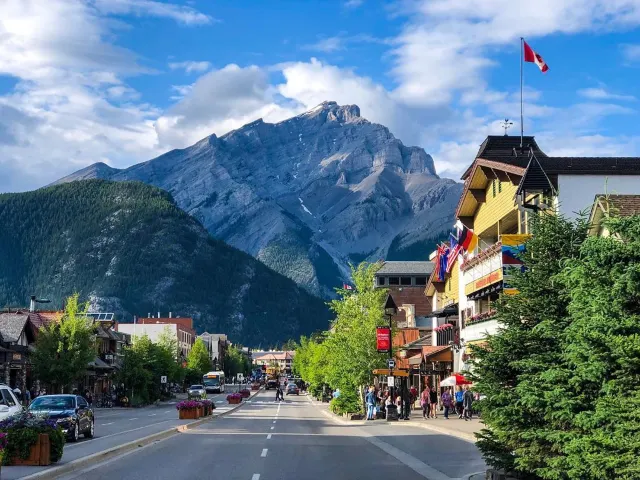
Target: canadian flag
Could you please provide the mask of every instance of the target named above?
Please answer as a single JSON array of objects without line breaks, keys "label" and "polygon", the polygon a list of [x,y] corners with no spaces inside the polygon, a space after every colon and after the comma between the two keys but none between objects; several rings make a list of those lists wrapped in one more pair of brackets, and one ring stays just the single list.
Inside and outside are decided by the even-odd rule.
[{"label": "canadian flag", "polygon": [[343,289],[346,290],[353,290],[353,287],[352,286],[347,284],[343,284]]},{"label": "canadian flag", "polygon": [[544,74],[549,70],[548,66],[541,56],[537,53],[523,40],[524,52],[524,62],[530,62],[535,63]]}]

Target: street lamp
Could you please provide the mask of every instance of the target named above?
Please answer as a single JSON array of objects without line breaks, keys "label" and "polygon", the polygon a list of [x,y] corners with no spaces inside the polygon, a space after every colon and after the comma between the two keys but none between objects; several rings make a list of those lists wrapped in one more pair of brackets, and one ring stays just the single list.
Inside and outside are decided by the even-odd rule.
[{"label": "street lamp", "polygon": [[[393,330],[392,325],[393,316],[397,314],[398,309],[392,297],[388,294],[385,302],[384,309],[385,315],[388,315],[389,325],[390,338],[389,347],[389,360],[393,360],[392,343],[393,339],[392,334]],[[389,394],[391,397],[392,403],[390,404],[395,406],[394,386],[389,385]],[[393,378],[393,367],[390,366],[389,371],[389,376]],[[387,420],[389,420],[389,410],[387,407]],[[394,382],[395,384],[395,377]]]}]

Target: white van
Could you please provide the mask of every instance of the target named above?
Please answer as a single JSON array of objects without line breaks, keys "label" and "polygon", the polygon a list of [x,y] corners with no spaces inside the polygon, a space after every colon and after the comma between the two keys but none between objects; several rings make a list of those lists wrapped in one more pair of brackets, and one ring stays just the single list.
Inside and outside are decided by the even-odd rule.
[{"label": "white van", "polygon": [[23,408],[20,402],[12,390],[5,384],[0,384],[0,421],[17,414],[22,412]]}]

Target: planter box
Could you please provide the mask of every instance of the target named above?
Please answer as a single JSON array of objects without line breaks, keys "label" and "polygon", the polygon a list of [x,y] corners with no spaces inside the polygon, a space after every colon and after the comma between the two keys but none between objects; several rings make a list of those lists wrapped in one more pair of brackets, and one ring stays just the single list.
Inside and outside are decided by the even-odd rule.
[{"label": "planter box", "polygon": [[259,390],[260,386],[261,385],[255,384],[257,385],[252,385],[251,387],[251,391],[252,390],[256,391]]},{"label": "planter box", "polygon": [[179,419],[197,419],[198,417],[198,409],[194,408],[190,408],[192,409],[182,409],[178,411],[179,413]]},{"label": "planter box", "polygon": [[242,400],[241,398],[236,398],[238,399],[229,399],[228,402],[230,404],[240,404]]},{"label": "planter box", "polygon": [[46,434],[39,434],[36,443],[31,448],[29,457],[27,459],[23,459],[16,457],[12,458],[9,463],[10,465],[21,466],[47,466],[51,464],[50,455],[50,447],[49,436]]},{"label": "planter box", "polygon": [[204,411],[203,407],[199,407],[196,409],[197,413],[197,417],[195,418],[199,418],[203,416],[204,416]]}]

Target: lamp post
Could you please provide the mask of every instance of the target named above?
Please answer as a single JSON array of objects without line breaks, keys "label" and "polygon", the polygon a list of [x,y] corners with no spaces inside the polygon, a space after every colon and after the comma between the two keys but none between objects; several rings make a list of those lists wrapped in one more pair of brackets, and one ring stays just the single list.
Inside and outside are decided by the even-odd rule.
[{"label": "lamp post", "polygon": [[[397,314],[398,309],[392,297],[388,293],[384,308],[385,315],[388,315],[390,338],[388,355],[390,361],[393,359],[392,345],[393,337],[392,338],[393,326],[392,322],[393,320],[393,316]],[[392,403],[395,407],[394,399],[395,401],[394,392],[394,386],[389,385],[389,394],[391,397]],[[389,376],[393,378],[393,367],[390,366],[389,371]],[[387,419],[389,419],[389,413],[387,410]],[[395,377],[394,382],[395,384]]]}]

